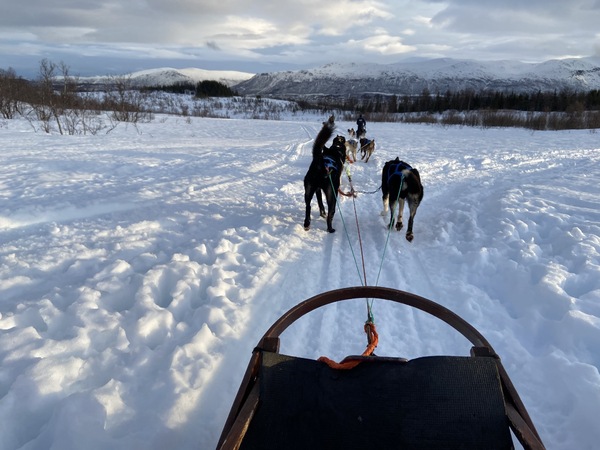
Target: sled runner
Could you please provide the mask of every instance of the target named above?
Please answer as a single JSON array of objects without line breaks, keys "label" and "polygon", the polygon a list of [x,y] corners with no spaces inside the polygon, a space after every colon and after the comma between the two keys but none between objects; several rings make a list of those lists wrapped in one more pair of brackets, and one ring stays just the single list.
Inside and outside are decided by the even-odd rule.
[{"label": "sled runner", "polygon": [[[317,295],[292,308],[274,323],[255,348],[219,440],[217,449],[375,449],[513,449],[511,430],[525,449],[545,449],[526,409],[494,349],[476,329],[451,311],[434,302],[407,292],[386,288],[365,286],[340,289]],[[333,368],[325,362],[279,354],[279,336],[290,325],[304,315],[322,306],[341,301],[360,298],[389,300],[424,311],[447,323],[469,340],[473,346],[469,356],[430,356],[411,359],[370,356],[348,356],[341,364],[352,363],[353,369]]]}]

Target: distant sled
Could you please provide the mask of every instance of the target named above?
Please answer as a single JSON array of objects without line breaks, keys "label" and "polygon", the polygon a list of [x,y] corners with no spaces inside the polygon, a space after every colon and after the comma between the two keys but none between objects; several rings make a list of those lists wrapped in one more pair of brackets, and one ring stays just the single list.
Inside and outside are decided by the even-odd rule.
[{"label": "distant sled", "polygon": [[[526,409],[494,349],[476,329],[453,312],[430,300],[402,291],[387,288],[366,286],[340,289],[317,295],[292,308],[274,323],[255,348],[217,445],[217,450],[234,449],[248,450],[353,449],[512,449],[514,435],[525,449],[541,449],[545,448]],[[424,311],[447,323],[469,340],[473,346],[469,356],[430,356],[411,359],[370,356],[349,356],[339,364],[350,364],[353,368],[338,369],[320,361],[279,354],[279,337],[292,323],[313,310],[335,302],[359,298],[389,300]]]}]

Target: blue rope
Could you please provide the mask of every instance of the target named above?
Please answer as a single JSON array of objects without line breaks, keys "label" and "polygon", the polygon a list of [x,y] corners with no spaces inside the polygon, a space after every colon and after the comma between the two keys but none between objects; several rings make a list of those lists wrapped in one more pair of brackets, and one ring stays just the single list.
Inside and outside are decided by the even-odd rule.
[{"label": "blue rope", "polygon": [[335,193],[336,199],[336,203],[343,225],[344,229],[351,251],[355,264],[360,281],[362,286],[365,286],[365,281],[363,281],[358,264],[354,250],[352,246],[342,211],[337,198],[338,196],[332,181],[330,172],[328,172],[328,176],[333,190]]},{"label": "blue rope", "polygon": [[[382,269],[388,244],[392,226],[392,222],[390,219],[390,223],[388,227],[388,231],[385,244],[380,266],[375,285],[376,286],[378,285],[379,279]],[[395,204],[396,205],[398,204],[400,193],[402,190],[404,178],[404,173],[401,176],[401,181],[400,186]],[[394,218],[395,216],[395,206],[391,212],[391,217]]]}]

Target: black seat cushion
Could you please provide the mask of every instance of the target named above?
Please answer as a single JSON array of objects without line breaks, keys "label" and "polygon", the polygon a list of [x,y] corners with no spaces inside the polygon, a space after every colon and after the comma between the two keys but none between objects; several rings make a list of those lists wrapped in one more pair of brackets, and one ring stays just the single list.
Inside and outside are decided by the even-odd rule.
[{"label": "black seat cushion", "polygon": [[373,357],[350,370],[335,370],[318,361],[265,352],[259,375],[260,391],[260,403],[241,446],[243,450],[350,449],[513,449],[496,363],[491,358],[442,356],[424,357],[408,361]]}]

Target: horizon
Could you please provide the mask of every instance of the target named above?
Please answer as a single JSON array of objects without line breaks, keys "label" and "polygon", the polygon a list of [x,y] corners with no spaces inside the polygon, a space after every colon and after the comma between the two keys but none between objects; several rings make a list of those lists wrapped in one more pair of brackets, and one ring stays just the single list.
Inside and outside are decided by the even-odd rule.
[{"label": "horizon", "polygon": [[[340,61],[329,61],[316,66],[304,67],[296,66],[284,67],[272,70],[265,70],[270,67],[267,63],[263,70],[257,71],[243,70],[239,68],[234,68],[232,62],[225,64],[225,67],[218,66],[213,62],[208,62],[207,66],[191,65],[186,66],[182,63],[168,64],[156,66],[150,66],[150,63],[142,67],[133,68],[130,70],[106,72],[107,73],[80,72],[67,64],[70,75],[74,76],[87,78],[111,76],[128,75],[146,71],[152,71],[164,69],[180,70],[195,69],[211,72],[235,72],[256,75],[262,73],[268,73],[309,70],[316,69],[333,64],[347,65],[355,63]],[[364,66],[387,66],[406,63],[415,63],[438,60],[467,61],[473,61],[481,63],[491,63],[503,61],[535,65],[557,60],[590,60],[600,65],[600,56],[593,55],[576,57],[554,58],[542,61],[533,62],[514,59],[494,60],[484,60],[468,58],[433,57],[429,58],[414,56],[405,58],[392,62],[385,63],[363,62],[357,64]],[[0,70],[6,70],[11,69],[15,70],[17,76],[27,79],[35,79],[39,74],[39,66],[44,59],[56,64],[60,64],[65,61],[56,61],[49,58],[42,58],[38,61],[36,66],[23,70],[10,65],[6,66],[0,66]]]}]

